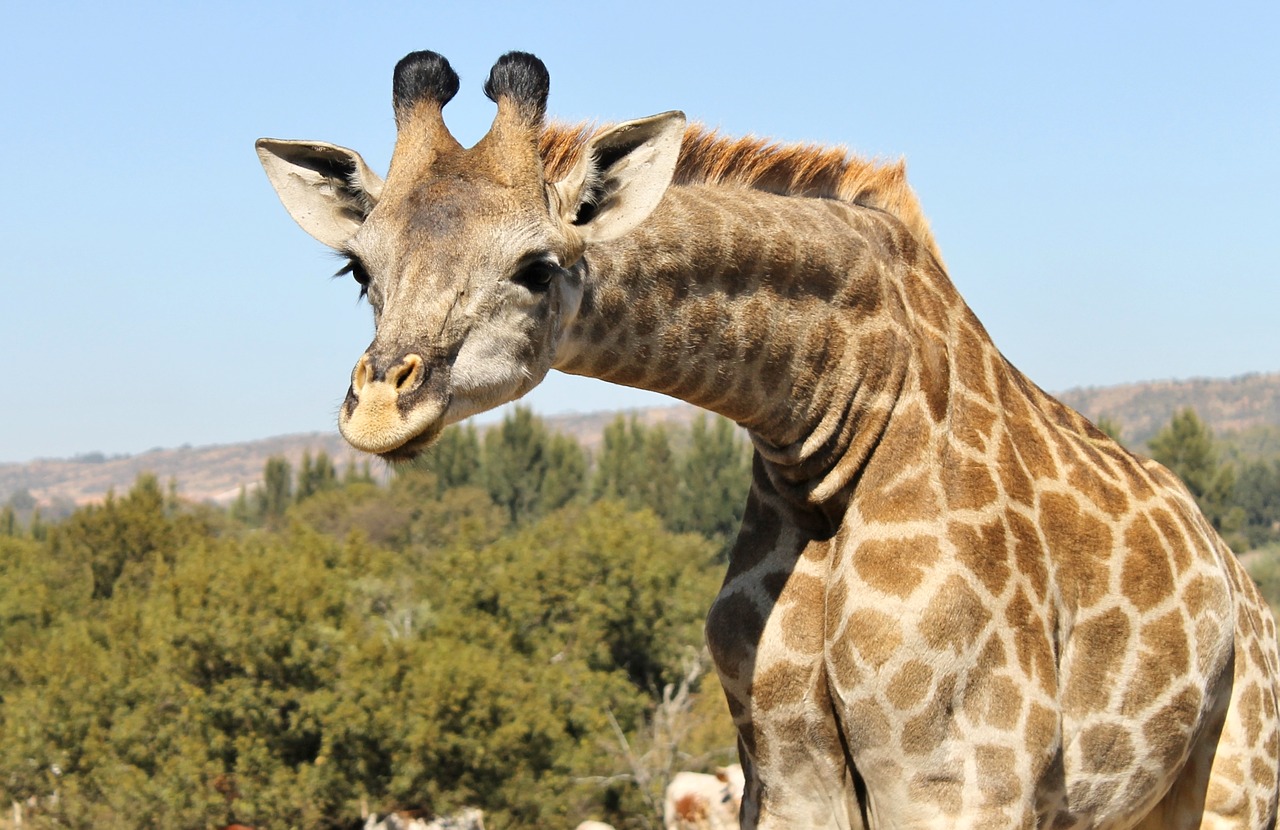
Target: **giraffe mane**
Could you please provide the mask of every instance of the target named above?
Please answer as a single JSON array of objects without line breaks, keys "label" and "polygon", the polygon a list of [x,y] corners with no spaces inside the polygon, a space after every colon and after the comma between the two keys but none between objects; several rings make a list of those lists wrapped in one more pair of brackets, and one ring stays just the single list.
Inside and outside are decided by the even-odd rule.
[{"label": "giraffe mane", "polygon": [[[673,184],[719,184],[752,188],[785,195],[835,199],[885,211],[904,223],[917,239],[941,262],[941,256],[915,193],[907,183],[905,161],[885,162],[854,157],[846,148],[797,143],[786,144],[753,135],[734,139],[696,122],[686,127]],[[550,123],[544,129],[539,143],[547,180],[555,181],[566,175],[580,157],[582,148],[592,137],[607,129],[608,125]]]}]

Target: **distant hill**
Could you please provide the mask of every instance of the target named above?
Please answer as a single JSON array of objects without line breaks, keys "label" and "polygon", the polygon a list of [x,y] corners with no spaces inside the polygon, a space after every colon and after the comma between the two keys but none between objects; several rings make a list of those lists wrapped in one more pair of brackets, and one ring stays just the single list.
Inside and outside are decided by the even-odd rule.
[{"label": "distant hill", "polygon": [[[340,475],[348,463],[364,464],[372,458],[352,449],[336,432],[289,435],[233,444],[153,450],[136,455],[106,456],[95,452],[70,459],[43,459],[25,463],[0,463],[0,506],[25,489],[41,506],[65,513],[73,506],[101,500],[110,489],[123,494],[143,472],[155,474],[163,484],[175,480],[180,495],[191,500],[227,504],[235,498],[243,485],[252,488],[258,484],[267,458],[283,454],[297,469],[304,453],[328,453]],[[551,429],[568,435],[590,450],[601,445],[604,428],[620,414],[614,411],[549,417],[545,419]],[[636,418],[648,425],[665,424],[675,427],[689,424],[699,411],[694,407],[681,405],[635,411]],[[385,464],[374,458],[370,467],[376,476],[385,474]]]},{"label": "distant hill", "polygon": [[[66,510],[75,505],[98,501],[111,489],[124,493],[142,472],[154,473],[163,483],[174,480],[184,498],[226,504],[236,497],[241,487],[256,487],[268,457],[284,454],[297,468],[304,452],[328,454],[340,471],[351,461],[361,465],[369,458],[351,449],[336,432],[289,435],[236,444],[154,450],[136,455],[112,457],[90,454],[71,459],[37,461],[20,464],[0,464],[0,505],[24,489],[43,505]],[[1280,376],[1279,372],[1231,378],[1152,382],[1067,390],[1057,396],[1093,420],[1105,417],[1121,424],[1125,444],[1138,450],[1180,409],[1191,406],[1219,435],[1264,426],[1280,427]],[[547,417],[549,428],[570,436],[592,451],[600,446],[604,428],[621,413],[612,411]],[[700,411],[691,406],[679,405],[630,412],[647,425],[687,426]],[[383,464],[375,460],[371,466],[375,474],[385,474]]]},{"label": "distant hill", "polygon": [[1218,434],[1240,432],[1261,426],[1280,426],[1280,373],[1250,374],[1228,379],[1200,379],[1138,383],[1104,387],[1072,389],[1058,394],[1058,398],[1094,421],[1104,416],[1121,425],[1123,443],[1138,450],[1170,421],[1175,412],[1189,407]]}]

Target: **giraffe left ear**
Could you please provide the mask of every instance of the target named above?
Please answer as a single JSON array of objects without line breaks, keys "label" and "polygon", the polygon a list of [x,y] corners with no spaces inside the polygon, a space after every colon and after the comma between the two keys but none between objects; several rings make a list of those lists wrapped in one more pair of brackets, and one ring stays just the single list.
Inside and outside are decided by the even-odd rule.
[{"label": "giraffe left ear", "polygon": [[561,208],[561,220],[576,229],[585,244],[614,239],[634,229],[655,209],[671,182],[679,155],[685,127],[685,116],[682,112],[674,111],[620,124],[593,137],[584,147],[579,161],[565,177],[554,185]]},{"label": "giraffe left ear", "polygon": [[355,151],[324,142],[284,140],[263,138],[256,141],[257,154],[270,181],[285,207],[298,224],[313,237],[332,248],[338,249],[353,236],[380,197],[383,181]]}]

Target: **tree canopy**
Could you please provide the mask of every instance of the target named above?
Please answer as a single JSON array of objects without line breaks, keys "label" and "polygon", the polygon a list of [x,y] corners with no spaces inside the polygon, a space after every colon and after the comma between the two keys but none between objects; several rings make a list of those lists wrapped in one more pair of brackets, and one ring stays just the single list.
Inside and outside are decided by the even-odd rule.
[{"label": "tree canopy", "polygon": [[[261,490],[245,492],[228,510],[181,503],[152,476],[47,528],[39,540],[15,520],[0,538],[0,782],[32,827],[219,827],[236,821],[259,828],[356,827],[363,810],[417,809],[442,815],[465,806],[482,806],[488,827],[573,826],[586,817],[610,818],[619,827],[658,827],[650,792],[636,785],[635,760],[620,748],[651,743],[659,713],[665,724],[676,687],[685,726],[666,752],[688,766],[731,758],[733,736],[718,684],[704,675],[690,685],[688,667],[702,649],[702,620],[721,577],[719,537],[678,532],[679,512],[629,488],[602,484],[608,464],[640,468],[615,446],[597,464],[572,440],[552,433],[526,410],[517,410],[481,440],[472,429],[450,430],[438,456],[400,470],[384,485],[352,469],[340,478],[324,455],[306,456],[296,471],[283,457],[268,461]],[[669,491],[686,487],[686,455],[633,425],[642,438],[631,451],[667,461]]]}]

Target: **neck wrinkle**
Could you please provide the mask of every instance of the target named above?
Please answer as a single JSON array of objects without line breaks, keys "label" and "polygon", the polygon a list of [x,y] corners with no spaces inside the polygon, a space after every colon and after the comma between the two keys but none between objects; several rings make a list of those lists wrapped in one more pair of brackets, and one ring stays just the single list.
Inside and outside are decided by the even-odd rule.
[{"label": "neck wrinkle", "polygon": [[774,491],[801,511],[822,513],[834,531],[843,518],[848,500],[862,473],[871,462],[882,438],[889,428],[908,376],[908,351],[903,344],[891,351],[896,357],[873,369],[872,373],[859,376],[854,387],[832,397],[816,426],[788,444],[778,444],[758,432],[748,431]]}]

